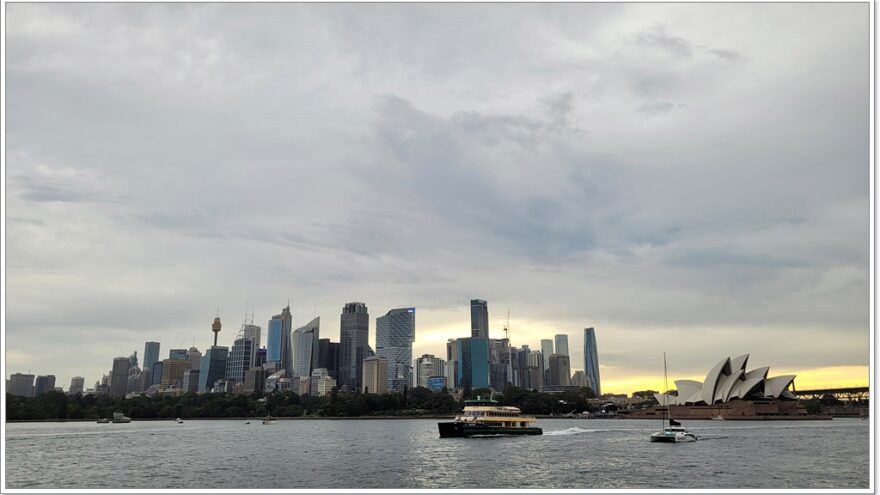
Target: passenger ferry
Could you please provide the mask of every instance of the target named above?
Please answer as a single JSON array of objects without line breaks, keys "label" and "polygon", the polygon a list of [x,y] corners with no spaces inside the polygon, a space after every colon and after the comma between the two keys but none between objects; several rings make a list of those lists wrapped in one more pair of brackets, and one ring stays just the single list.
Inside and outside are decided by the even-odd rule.
[{"label": "passenger ferry", "polygon": [[520,408],[509,406],[499,406],[496,400],[478,398],[474,400],[466,400],[463,412],[456,416],[452,422],[444,422],[438,423],[440,438],[459,437],[509,435],[542,435],[542,429],[531,425],[537,421],[534,417],[520,416]]}]

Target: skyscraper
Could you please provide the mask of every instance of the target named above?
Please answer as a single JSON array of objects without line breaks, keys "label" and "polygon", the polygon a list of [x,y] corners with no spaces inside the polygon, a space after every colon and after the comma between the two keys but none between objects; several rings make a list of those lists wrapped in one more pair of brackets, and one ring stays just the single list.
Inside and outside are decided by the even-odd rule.
[{"label": "skyscraper", "polygon": [[129,372],[127,384],[127,393],[139,393],[144,391],[144,386],[142,374],[142,370],[137,366],[129,369]]},{"label": "skyscraper", "polygon": [[589,382],[589,386],[593,391],[596,397],[601,396],[601,384],[598,359],[597,343],[594,328],[590,327],[584,330],[584,371],[586,374]]},{"label": "skyscraper", "polygon": [[127,357],[118,357],[113,359],[113,363],[110,379],[110,387],[109,394],[113,397],[122,397],[126,394],[128,381],[128,377],[130,365],[130,359]]},{"label": "skyscraper", "polygon": [[195,370],[199,370],[202,355],[200,351],[195,347],[191,347],[186,353],[186,357],[190,362],[190,369]]},{"label": "skyscraper", "polygon": [[410,386],[412,379],[412,344],[415,340],[415,308],[400,308],[391,310],[385,315],[376,319],[376,356],[387,359],[388,365],[388,390],[395,392],[402,392],[404,388]]},{"label": "skyscraper", "polygon": [[256,350],[255,356],[254,367],[259,367],[265,365],[267,361],[266,356],[267,358],[267,349],[264,347]]},{"label": "skyscraper", "polygon": [[45,393],[54,390],[56,377],[53,375],[46,375],[44,376],[37,376],[34,385],[34,397]]},{"label": "skyscraper", "polygon": [[183,360],[187,359],[187,349],[171,349],[169,352],[169,359],[176,360]]},{"label": "skyscraper", "polygon": [[316,317],[310,322],[294,331],[292,341],[293,348],[292,375],[310,377],[313,369],[317,368],[317,364],[319,351],[320,317]]},{"label": "skyscraper", "polygon": [[473,389],[478,388],[487,388],[490,386],[489,379],[490,352],[489,347],[489,340],[484,338],[471,338],[458,338],[456,347],[458,352],[457,366],[458,370],[459,387],[464,388],[469,387]]},{"label": "skyscraper", "polygon": [[240,383],[244,381],[246,371],[250,368],[253,360],[254,342],[252,338],[245,337],[241,331],[235,340],[228,356],[225,372],[225,377],[228,383]]},{"label": "skyscraper", "polygon": [[182,387],[184,372],[190,369],[190,362],[184,355],[184,359],[167,359],[162,361],[162,368],[160,384],[166,387],[173,387],[180,388]]},{"label": "skyscraper", "polygon": [[259,350],[261,343],[261,327],[257,325],[250,323],[245,323],[243,327],[244,337],[246,338],[250,338],[254,340],[254,348]]},{"label": "skyscraper", "polygon": [[191,368],[184,371],[183,378],[182,388],[184,392],[198,392],[199,378],[199,369],[193,369]]},{"label": "skyscraper", "polygon": [[471,337],[476,338],[489,338],[488,321],[488,313],[486,300],[474,299],[471,302]]},{"label": "skyscraper", "polygon": [[199,372],[199,380],[198,393],[210,392],[214,386],[215,382],[225,377],[226,365],[228,357],[228,347],[222,346],[214,346],[207,350],[202,359]]},{"label": "skyscraper", "polygon": [[34,382],[35,376],[31,374],[14,373],[10,377],[9,387],[6,391],[10,394],[25,397],[34,397]]},{"label": "skyscraper", "polygon": [[570,385],[571,374],[570,369],[570,361],[569,356],[565,355],[554,354],[549,357],[550,369],[550,381],[549,385],[554,386],[566,386]]},{"label": "skyscraper", "polygon": [[68,395],[73,395],[82,394],[84,387],[84,377],[79,377],[77,376],[72,378],[68,392]]},{"label": "skyscraper", "polygon": [[588,387],[592,388],[589,380],[587,376],[584,371],[576,370],[571,378],[570,383],[573,386],[584,387]]},{"label": "skyscraper", "polygon": [[284,369],[288,377],[292,371],[291,346],[292,316],[289,305],[282,309],[282,313],[278,315],[273,316],[268,325],[267,352],[267,363],[274,363],[278,370]]},{"label": "skyscraper", "polygon": [[339,343],[330,342],[330,339],[319,339],[318,356],[317,368],[322,368],[327,370],[329,376],[335,379],[338,379]]},{"label": "skyscraper", "polygon": [[362,360],[363,372],[362,370],[363,386],[362,392],[366,393],[383,394],[388,392],[388,382],[387,378],[388,374],[388,362],[386,359],[376,356],[367,357]]},{"label": "skyscraper", "polygon": [[565,334],[558,334],[554,336],[555,344],[555,354],[569,356],[568,340],[568,336]]},{"label": "skyscraper", "polygon": [[519,349],[511,347],[510,351],[512,369],[513,373],[510,381],[516,386],[524,389],[528,389],[532,388],[529,379],[529,358],[532,352],[526,344]]},{"label": "skyscraper", "polygon": [[446,363],[443,359],[438,358],[431,354],[425,354],[416,359],[415,370],[416,377],[415,382],[415,386],[424,387],[428,387],[428,378],[435,376],[445,376],[446,372]]},{"label": "skyscraper", "polygon": [[150,381],[150,385],[156,385],[161,382],[162,370],[162,361],[158,361],[153,364],[150,374],[151,379]]},{"label": "skyscraper", "polygon": [[461,380],[458,373],[458,361],[459,357],[458,346],[458,339],[448,339],[447,344],[447,370],[446,375],[448,384],[452,387],[459,387]]},{"label": "skyscraper", "polygon": [[144,345],[144,366],[142,372],[144,375],[144,380],[145,388],[149,387],[152,382],[153,365],[159,362],[159,342],[146,342]]},{"label": "skyscraper", "polygon": [[309,394],[315,396],[324,396],[329,394],[336,385],[336,381],[331,377],[326,369],[322,368],[315,368],[310,378],[310,387]]},{"label": "skyscraper", "polygon": [[510,358],[509,342],[508,339],[489,339],[490,357],[490,388],[497,392],[502,391],[510,379],[508,374],[511,363]]},{"label": "skyscraper", "polygon": [[337,381],[340,388],[345,387],[350,391],[361,390],[363,382],[363,359],[368,356],[369,318],[367,306],[361,302],[352,302],[345,304],[341,316],[339,377]]},{"label": "skyscraper", "polygon": [[547,371],[549,368],[549,356],[554,354],[554,344],[553,340],[549,339],[542,339],[540,343],[541,343],[541,353],[543,357],[543,371]]}]

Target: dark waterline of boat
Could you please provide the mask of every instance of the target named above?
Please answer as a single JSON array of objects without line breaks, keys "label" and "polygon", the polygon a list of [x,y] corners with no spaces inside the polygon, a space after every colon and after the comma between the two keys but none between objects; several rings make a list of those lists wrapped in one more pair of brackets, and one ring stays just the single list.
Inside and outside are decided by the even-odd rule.
[{"label": "dark waterline of boat", "polygon": [[545,431],[543,436],[439,439],[436,419],[349,421],[280,421],[269,427],[252,418],[239,420],[190,420],[178,425],[172,420],[123,424],[69,423],[7,423],[6,471],[8,488],[281,488],[717,488],[869,488],[869,422],[856,419],[787,422],[687,421],[686,426],[700,436],[700,441],[683,444],[650,443],[645,440],[658,426],[647,420],[602,421],[542,418],[537,424]]}]

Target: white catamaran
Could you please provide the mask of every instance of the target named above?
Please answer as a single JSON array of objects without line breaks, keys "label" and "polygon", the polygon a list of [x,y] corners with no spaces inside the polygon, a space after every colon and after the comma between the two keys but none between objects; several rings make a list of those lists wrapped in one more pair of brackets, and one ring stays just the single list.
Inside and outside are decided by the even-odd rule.
[{"label": "white catamaran", "polygon": [[[689,442],[697,440],[697,436],[686,429],[677,421],[672,419],[670,407],[668,401],[668,380],[666,362],[666,357],[664,352],[664,390],[667,391],[663,394],[665,405],[663,420],[664,429],[650,435],[650,442],[661,442],[670,443]],[[668,415],[668,425],[666,425],[667,417]]]}]

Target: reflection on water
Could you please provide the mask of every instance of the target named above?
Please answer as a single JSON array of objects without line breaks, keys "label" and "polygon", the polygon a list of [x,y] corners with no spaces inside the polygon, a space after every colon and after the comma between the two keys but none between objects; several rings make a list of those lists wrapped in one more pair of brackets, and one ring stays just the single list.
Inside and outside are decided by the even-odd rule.
[{"label": "reflection on water", "polygon": [[275,426],[237,421],[136,422],[129,424],[63,423],[7,424],[7,487],[17,488],[551,488],[869,488],[869,422],[841,418],[833,421],[756,423],[704,421],[685,421],[687,428],[700,431],[700,441],[686,444],[649,443],[648,435],[660,427],[659,422],[642,420],[540,420],[544,436],[439,439],[435,420],[280,420]]}]

